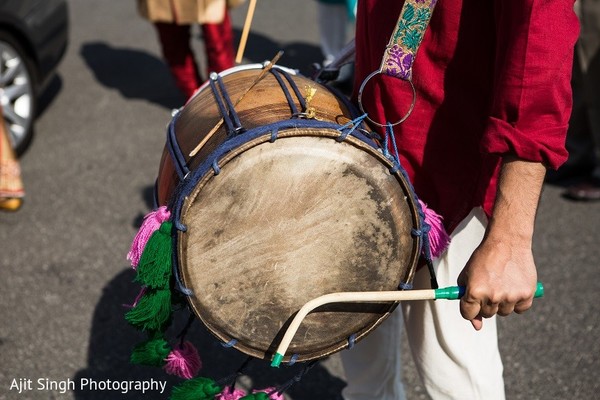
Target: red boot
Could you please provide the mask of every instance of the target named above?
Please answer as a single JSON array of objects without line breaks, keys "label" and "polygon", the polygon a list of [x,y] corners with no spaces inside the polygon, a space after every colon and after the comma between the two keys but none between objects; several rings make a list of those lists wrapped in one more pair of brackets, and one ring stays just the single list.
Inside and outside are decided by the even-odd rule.
[{"label": "red boot", "polygon": [[235,60],[233,41],[233,33],[229,14],[226,10],[224,19],[222,23],[202,24],[202,30],[207,59],[208,73],[215,72],[220,72],[234,66]]},{"label": "red boot", "polygon": [[178,87],[183,93],[187,99],[194,93],[202,81],[201,76],[190,45],[190,25],[178,25],[170,23],[155,23],[162,49],[163,56]]}]

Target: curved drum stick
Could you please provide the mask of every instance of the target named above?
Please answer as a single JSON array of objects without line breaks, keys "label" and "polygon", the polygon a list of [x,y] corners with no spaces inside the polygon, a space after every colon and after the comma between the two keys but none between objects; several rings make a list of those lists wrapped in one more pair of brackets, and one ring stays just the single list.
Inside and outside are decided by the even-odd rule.
[{"label": "curved drum stick", "polygon": [[[348,302],[384,302],[414,300],[428,300],[447,299],[452,300],[461,298],[465,292],[465,287],[452,286],[444,288],[421,290],[393,291],[367,292],[343,292],[327,294],[311,300],[302,307],[298,312],[287,329],[279,345],[271,363],[271,367],[279,367],[290,344],[299,327],[303,320],[310,312],[319,307],[326,304]],[[544,293],[544,289],[542,283],[538,281],[534,298],[542,297]]]}]

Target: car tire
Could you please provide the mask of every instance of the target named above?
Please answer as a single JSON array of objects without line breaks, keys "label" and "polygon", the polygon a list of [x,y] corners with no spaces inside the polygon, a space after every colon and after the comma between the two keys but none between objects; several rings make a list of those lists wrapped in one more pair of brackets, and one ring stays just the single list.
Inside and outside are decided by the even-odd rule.
[{"label": "car tire", "polygon": [[34,122],[37,110],[35,64],[30,56],[16,38],[8,32],[0,31],[0,104],[2,108],[4,119],[13,147],[18,155],[22,154],[29,144],[32,138],[34,129]]}]

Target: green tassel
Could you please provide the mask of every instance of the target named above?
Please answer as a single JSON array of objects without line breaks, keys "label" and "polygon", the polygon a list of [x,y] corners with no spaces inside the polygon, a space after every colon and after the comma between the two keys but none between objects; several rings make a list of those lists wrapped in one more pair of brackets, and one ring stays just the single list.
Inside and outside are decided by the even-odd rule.
[{"label": "green tassel", "polygon": [[166,364],[165,358],[166,359],[172,349],[171,348],[166,340],[161,336],[157,336],[135,346],[132,352],[130,360],[132,364],[137,364],[160,367]]},{"label": "green tassel", "polygon": [[169,289],[159,289],[161,290],[148,289],[135,307],[126,313],[125,318],[130,324],[142,330],[157,331],[163,330],[166,325],[170,320],[171,316],[171,293]]},{"label": "green tassel", "polygon": [[173,388],[170,398],[170,400],[213,400],[215,396],[223,390],[214,380],[203,377],[198,378],[190,379]]},{"label": "green tassel", "polygon": [[242,400],[269,400],[269,397],[267,393],[262,392],[259,392],[255,393],[249,394],[239,399]]},{"label": "green tassel", "polygon": [[144,286],[156,289],[165,289],[169,287],[172,270],[172,242],[171,238],[172,222],[166,220],[151,236],[145,246],[137,268],[137,274],[135,280]]}]

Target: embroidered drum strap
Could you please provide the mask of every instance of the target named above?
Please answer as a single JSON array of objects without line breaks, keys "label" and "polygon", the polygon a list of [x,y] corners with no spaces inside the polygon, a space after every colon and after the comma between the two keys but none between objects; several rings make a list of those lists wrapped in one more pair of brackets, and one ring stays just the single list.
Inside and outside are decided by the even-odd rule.
[{"label": "embroidered drum strap", "polygon": [[412,76],[412,67],[419,47],[423,38],[437,0],[407,0],[402,9],[394,31],[387,46],[379,71],[384,74],[406,80],[411,80]]},{"label": "embroidered drum strap", "polygon": [[396,125],[406,120],[413,110],[416,100],[416,92],[412,80],[412,69],[418,49],[421,43],[435,6],[438,0],[406,0],[404,4],[394,30],[386,47],[379,70],[373,72],[364,79],[358,91],[358,104],[361,111],[367,115],[367,119],[378,126],[385,127],[390,123],[380,123],[370,118],[362,106],[362,95],[367,82],[376,75],[382,74],[402,79],[410,84],[413,92],[412,102],[406,114],[399,120],[390,125]]}]

